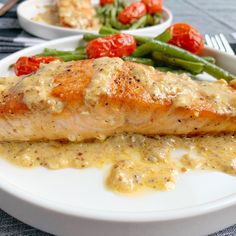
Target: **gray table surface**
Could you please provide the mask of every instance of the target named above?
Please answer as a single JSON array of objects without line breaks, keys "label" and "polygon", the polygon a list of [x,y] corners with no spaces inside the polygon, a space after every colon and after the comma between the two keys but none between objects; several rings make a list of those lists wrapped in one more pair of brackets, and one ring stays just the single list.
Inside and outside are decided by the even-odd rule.
[{"label": "gray table surface", "polygon": [[[197,0],[193,1],[189,0],[164,0],[166,6],[171,9],[174,15],[174,22],[187,22],[199,28],[202,33],[214,34],[221,33],[225,34],[228,39],[231,43],[235,43],[236,41],[232,36],[231,33],[236,32],[236,0]],[[25,224],[10,216],[4,212],[0,210],[0,236],[12,236],[16,235],[23,236],[46,236],[50,234],[45,233]],[[9,35],[13,34],[13,31],[21,32],[21,30],[16,19],[14,19],[15,15],[15,9],[11,9],[13,10],[8,14],[10,18],[0,18],[0,36],[3,31]],[[210,235],[213,236],[232,236],[236,235],[236,225],[228,228],[217,233]],[[12,28],[6,29],[5,25],[7,21],[12,21]],[[6,54],[0,54],[0,58],[8,55]],[[4,2],[4,0],[0,0],[0,2]],[[236,222],[236,216],[235,218],[235,224]]]}]

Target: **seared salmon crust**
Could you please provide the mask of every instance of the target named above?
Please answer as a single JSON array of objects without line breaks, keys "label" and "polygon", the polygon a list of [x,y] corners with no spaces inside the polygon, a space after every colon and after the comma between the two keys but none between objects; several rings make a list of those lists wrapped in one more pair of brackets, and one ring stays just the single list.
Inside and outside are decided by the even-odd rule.
[{"label": "seared salmon crust", "polygon": [[167,134],[182,135],[193,135],[210,133],[231,132],[236,131],[236,91],[222,79],[216,82],[194,81],[185,74],[181,75],[161,72],[152,67],[131,62],[125,62],[119,58],[105,58],[68,62],[55,61],[47,65],[42,65],[36,73],[25,77],[19,77],[14,85],[8,86],[2,89],[0,101],[0,141],[49,140],[67,139],[73,141],[78,141],[95,138],[102,139],[115,134],[125,132],[149,135],[163,135]]}]

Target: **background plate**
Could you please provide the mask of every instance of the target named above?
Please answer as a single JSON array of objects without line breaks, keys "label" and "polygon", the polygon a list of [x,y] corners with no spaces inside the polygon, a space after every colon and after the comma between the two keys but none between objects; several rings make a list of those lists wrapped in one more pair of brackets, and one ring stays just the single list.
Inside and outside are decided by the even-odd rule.
[{"label": "background plate", "polygon": [[[71,29],[69,28],[50,25],[33,21],[32,18],[41,12],[45,11],[45,6],[51,4],[56,1],[52,0],[28,0],[23,2],[18,6],[17,13],[20,25],[26,31],[32,34],[41,38],[48,39],[53,39],[70,36],[82,34],[88,32],[97,33],[97,31],[85,30]],[[171,11],[165,8],[164,9],[164,15],[163,13],[164,22],[158,25],[150,27],[146,27],[141,29],[135,30],[128,30],[123,32],[129,32],[138,35],[144,35],[155,36],[160,34],[167,28],[171,25],[173,18]],[[95,4],[99,3],[96,0],[91,2]]]}]

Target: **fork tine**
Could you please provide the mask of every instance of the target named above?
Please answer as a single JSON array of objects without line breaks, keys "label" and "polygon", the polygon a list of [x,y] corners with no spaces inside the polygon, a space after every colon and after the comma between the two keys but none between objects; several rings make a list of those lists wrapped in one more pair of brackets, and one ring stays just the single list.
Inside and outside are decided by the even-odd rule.
[{"label": "fork tine", "polygon": [[220,49],[220,51],[227,52],[226,49],[223,44],[221,39],[220,39],[219,35],[215,35],[215,38],[218,45]]},{"label": "fork tine", "polygon": [[221,50],[220,49],[217,43],[215,38],[213,37],[211,37],[212,45],[213,43],[213,48],[217,50]]},{"label": "fork tine", "polygon": [[206,33],[205,38],[206,43],[209,47],[213,48],[213,44],[212,43],[209,35],[207,34]]},{"label": "fork tine", "polygon": [[228,42],[226,38],[223,34],[221,34],[219,35],[223,44],[225,48],[227,53],[233,55],[235,54]]}]

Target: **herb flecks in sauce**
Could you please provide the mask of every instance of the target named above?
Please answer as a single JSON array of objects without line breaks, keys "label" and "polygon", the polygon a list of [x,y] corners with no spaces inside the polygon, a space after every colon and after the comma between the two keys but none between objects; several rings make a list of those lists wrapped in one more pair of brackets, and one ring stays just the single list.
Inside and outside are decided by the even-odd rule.
[{"label": "herb flecks in sauce", "polygon": [[[177,174],[192,169],[218,170],[229,174],[236,175],[236,139],[234,135],[206,136],[187,138],[188,137],[165,136],[147,137],[140,135],[128,135],[124,134],[111,137],[102,142],[98,141],[81,143],[63,142],[20,142],[16,143],[10,142],[4,142],[0,143],[0,155],[16,165],[24,167],[32,167],[43,166],[51,169],[74,168],[84,168],[95,167],[100,168],[106,165],[112,165],[106,181],[107,186],[113,191],[124,193],[131,193],[146,189],[154,189],[164,191],[175,188]],[[184,149],[188,152],[180,158],[174,158],[172,154],[176,149]]]}]

